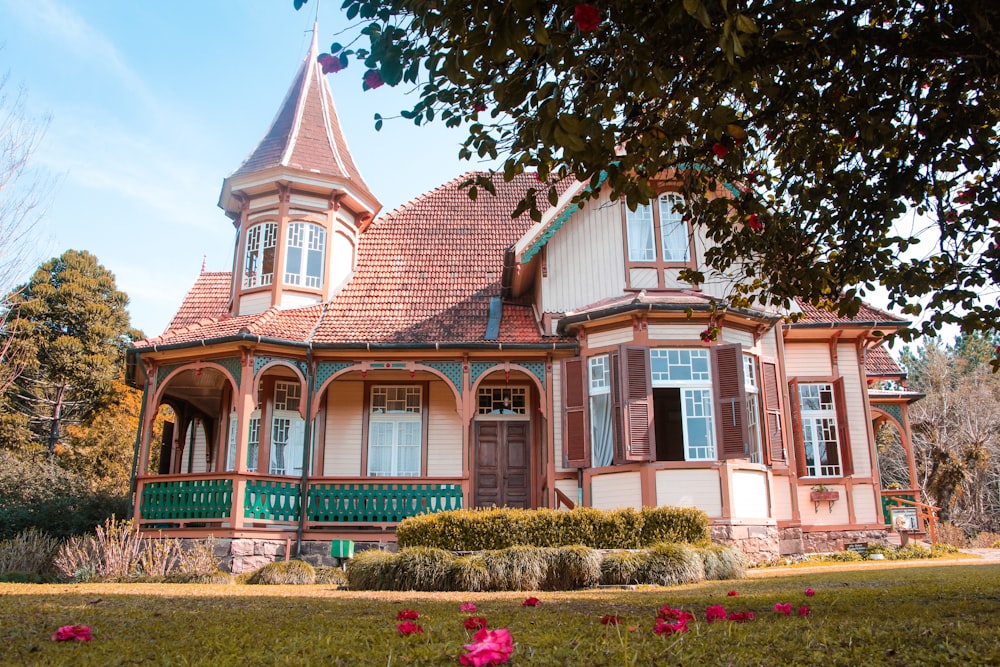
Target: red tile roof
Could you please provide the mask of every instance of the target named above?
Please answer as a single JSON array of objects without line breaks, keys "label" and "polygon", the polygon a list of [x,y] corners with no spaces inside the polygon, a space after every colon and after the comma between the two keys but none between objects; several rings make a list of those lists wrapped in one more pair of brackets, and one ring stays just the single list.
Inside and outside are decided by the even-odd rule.
[{"label": "red tile roof", "polygon": [[[271,309],[258,315],[227,318],[230,273],[201,274],[166,332],[159,337],[136,344],[140,347],[215,339],[244,333],[267,338],[323,344],[447,344],[484,342],[491,298],[500,296],[504,251],[518,240],[533,223],[526,213],[513,221],[509,215],[526,189],[536,183],[533,174],[523,174],[508,184],[497,178],[495,197],[483,191],[475,202],[457,185],[477,174],[470,172],[425,194],[374,221],[359,239],[357,272],[330,303],[292,310]],[[505,302],[497,342],[505,344],[535,344],[562,340],[542,336],[530,305]]]},{"label": "red tile roof", "polygon": [[884,346],[880,345],[866,351],[865,358],[865,365],[866,375],[870,378],[905,377],[906,373],[901,369]]},{"label": "red tile roof", "polygon": [[848,318],[840,316],[836,312],[817,307],[801,299],[795,300],[803,315],[797,322],[791,325],[802,324],[833,323],[837,324],[866,323],[878,323],[884,325],[904,326],[909,322],[899,316],[874,307],[868,304],[862,304],[860,310],[854,317]]}]

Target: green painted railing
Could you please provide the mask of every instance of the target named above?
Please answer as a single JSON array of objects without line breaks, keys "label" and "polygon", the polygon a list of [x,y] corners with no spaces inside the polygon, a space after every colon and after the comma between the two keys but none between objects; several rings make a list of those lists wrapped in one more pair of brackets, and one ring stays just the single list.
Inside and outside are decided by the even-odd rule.
[{"label": "green painted railing", "polygon": [[244,516],[249,519],[275,521],[294,522],[298,521],[300,501],[299,482],[277,482],[251,479],[247,482],[244,500]]},{"label": "green painted railing", "polygon": [[359,484],[315,484],[310,486],[308,497],[307,514],[309,521],[315,523],[397,523],[408,517],[417,515],[462,508],[462,490],[459,484]]},{"label": "green painted railing", "polygon": [[228,518],[232,505],[233,483],[231,479],[204,479],[200,480],[149,482],[143,486],[140,514],[142,520],[188,520]]}]

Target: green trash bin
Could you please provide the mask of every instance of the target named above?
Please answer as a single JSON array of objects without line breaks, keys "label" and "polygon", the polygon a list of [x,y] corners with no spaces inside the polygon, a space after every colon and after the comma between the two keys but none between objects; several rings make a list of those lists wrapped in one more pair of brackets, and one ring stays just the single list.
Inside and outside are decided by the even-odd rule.
[{"label": "green trash bin", "polygon": [[351,559],[354,555],[354,544],[353,540],[332,540],[330,553],[331,557],[341,559]]}]

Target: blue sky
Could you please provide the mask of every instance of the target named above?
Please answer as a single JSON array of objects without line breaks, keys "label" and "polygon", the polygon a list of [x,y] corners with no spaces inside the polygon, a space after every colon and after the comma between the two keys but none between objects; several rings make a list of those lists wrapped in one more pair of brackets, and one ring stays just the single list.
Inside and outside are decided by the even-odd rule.
[{"label": "blue sky", "polygon": [[[130,294],[132,323],[149,335],[160,334],[200,271],[205,256],[208,270],[231,270],[234,227],[217,206],[222,180],[249,154],[266,131],[310,43],[316,0],[295,12],[292,0],[76,0],[0,0],[0,72],[9,71],[11,84],[26,86],[30,113],[51,116],[49,129],[33,160],[36,168],[59,179],[38,232],[37,261],[41,261],[71,248],[90,251],[115,274],[119,288]],[[361,68],[353,66],[329,78],[348,144],[362,173],[386,211],[481,164],[458,161],[457,155],[463,132],[434,125],[419,128],[399,118],[374,131],[374,113],[390,116],[413,103],[400,89],[361,90]],[[334,34],[346,26],[339,0],[326,0],[319,15],[321,49],[337,39]],[[38,262],[25,268],[25,278]]]}]

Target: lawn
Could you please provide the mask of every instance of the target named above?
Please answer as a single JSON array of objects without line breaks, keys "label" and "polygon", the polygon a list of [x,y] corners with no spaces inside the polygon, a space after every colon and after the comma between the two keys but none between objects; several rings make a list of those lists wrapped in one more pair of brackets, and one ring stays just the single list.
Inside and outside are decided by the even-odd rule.
[{"label": "lawn", "polygon": [[[486,617],[490,628],[508,628],[516,647],[508,665],[971,665],[1000,664],[1000,564],[963,565],[826,569],[819,571],[756,572],[750,579],[666,588],[595,590],[560,593],[374,593],[338,591],[329,586],[220,586],[141,584],[36,585],[0,583],[0,663],[12,665],[457,665],[470,636],[462,624],[469,615]],[[664,635],[654,633],[656,612],[665,605],[694,613],[688,632]],[[91,626],[93,642],[55,642],[49,637],[58,627],[76,624]],[[706,623],[705,610],[714,604],[736,612],[753,611],[754,621]],[[422,632],[404,636],[397,630],[397,614],[406,608],[418,612]],[[791,603],[790,617],[774,610],[775,603]],[[606,614],[622,618],[620,626],[600,623]],[[541,599],[538,607],[521,606],[530,594]],[[471,614],[458,608],[469,601],[478,607]],[[801,604],[811,608],[807,617],[797,615]]]}]

